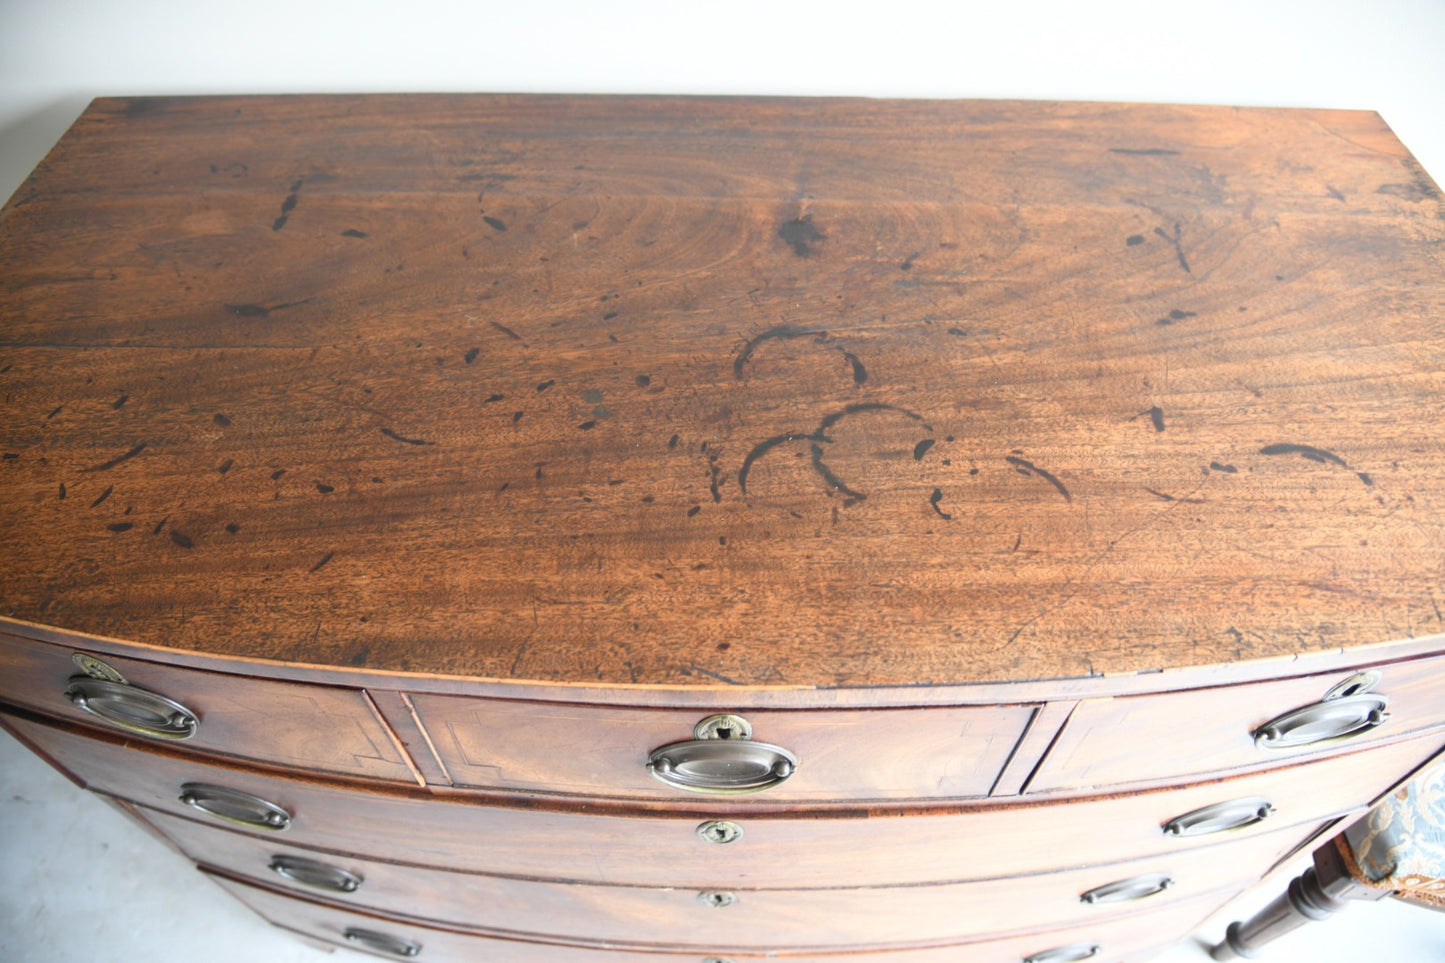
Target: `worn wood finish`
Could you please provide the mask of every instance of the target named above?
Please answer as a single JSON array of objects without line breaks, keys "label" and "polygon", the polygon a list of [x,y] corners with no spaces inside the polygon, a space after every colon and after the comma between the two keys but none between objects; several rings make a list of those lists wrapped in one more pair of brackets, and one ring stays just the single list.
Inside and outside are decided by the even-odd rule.
[{"label": "worn wood finish", "polygon": [[1438,631],[1445,466],[1441,193],[1373,113],[1066,104],[450,96],[105,100],[95,103],[0,215],[0,447],[4,451],[0,612],[15,618],[197,651],[312,663],[595,684],[879,685],[1073,677],[1285,656]]},{"label": "worn wood finish", "polygon": [[[1015,800],[968,806],[829,811],[814,807],[798,812],[730,813],[723,804],[688,812],[603,807],[480,806],[470,797],[437,798],[420,791],[365,792],[333,782],[279,777],[251,770],[197,762],[176,754],[103,741],[76,730],[9,716],[6,723],[96,790],[188,818],[196,813],[177,799],[182,783],[199,782],[248,792],[285,808],[294,817],[284,839],[306,847],[464,871],[640,886],[686,886],[702,890],[733,886],[813,887],[906,885],[1038,873],[1183,851],[1219,841],[1206,836],[1171,838],[1161,828],[1169,819],[1211,804],[1264,795],[1275,805],[1274,817],[1228,834],[1232,838],[1250,837],[1293,825],[1304,835],[1322,819],[1360,809],[1441,748],[1438,738],[1407,740],[1290,769],[1133,795],[1038,803]],[[704,843],[695,832],[701,820],[734,818],[746,832],[735,844]]]},{"label": "worn wood finish", "polygon": [[[417,781],[404,753],[363,692],[350,689],[286,683],[225,674],[199,672],[106,655],[103,660],[132,685],[167,697],[187,707],[201,719],[195,735],[183,741],[187,750],[353,777],[408,782]],[[71,656],[80,650],[45,646],[0,632],[0,701],[103,728],[107,722],[73,705],[65,696],[68,680],[83,674]]]},{"label": "worn wood finish", "polygon": [[1389,718],[1379,726],[1317,744],[1281,749],[1262,748],[1254,742],[1253,731],[1285,712],[1320,701],[1331,688],[1353,677],[1349,672],[1179,693],[1080,701],[1027,788],[1029,792],[1078,791],[1127,785],[1164,785],[1184,778],[1274,766],[1327,753],[1360,748],[1370,743],[1445,724],[1439,707],[1445,706],[1445,659],[1435,658],[1380,667],[1380,681],[1371,692],[1388,698]]},{"label": "worn wood finish", "polygon": [[[459,928],[545,938],[637,943],[646,934],[676,934],[675,940],[705,951],[719,947],[765,949],[823,945],[846,947],[970,939],[1093,922],[1146,911],[1229,888],[1242,889],[1293,847],[1300,833],[1294,828],[1222,845],[1054,874],[938,885],[860,888],[847,885],[813,890],[754,888],[728,890],[737,901],[720,908],[703,903],[698,890],[573,884],[458,873],[326,853],[224,830],[148,809],[141,814],[199,864],[294,892],[305,898]],[[299,856],[342,868],[362,878],[361,888],[350,894],[326,892],[285,881],[267,869],[276,854]],[[1131,903],[1090,905],[1080,895],[1104,884],[1153,873],[1167,873],[1176,883],[1167,890]]]},{"label": "worn wood finish", "polygon": [[[533,963],[639,963],[675,960],[697,963],[697,951],[657,946],[608,947],[553,944],[492,938],[408,924],[301,900],[215,873],[215,881],[265,917],[285,927],[341,945],[348,945],[342,934],[351,926],[383,932],[421,943],[427,961],[473,961],[479,959]],[[728,958],[789,960],[798,963],[836,963],[840,960],[855,960],[859,963],[954,963],[964,957],[971,963],[1017,963],[1026,955],[1084,940],[1100,942],[1106,960],[1182,937],[1203,918],[1211,899],[1183,901],[1150,917],[1114,919],[1068,929],[962,944],[834,955],[823,952],[779,952],[728,950]],[[1228,894],[1218,894],[1211,900],[1218,901]]]},{"label": "worn wood finish", "polygon": [[[782,746],[798,758],[797,772],[784,783],[758,795],[734,798],[732,805],[775,805],[780,802],[897,801],[988,796],[1036,712],[1036,706],[994,706],[794,712],[750,711],[743,717],[752,725],[752,740]],[[644,766],[651,749],[693,739],[694,725],[706,716],[695,711],[608,707],[422,695],[410,698],[453,785],[595,797],[696,799],[695,795],[653,779]]]}]

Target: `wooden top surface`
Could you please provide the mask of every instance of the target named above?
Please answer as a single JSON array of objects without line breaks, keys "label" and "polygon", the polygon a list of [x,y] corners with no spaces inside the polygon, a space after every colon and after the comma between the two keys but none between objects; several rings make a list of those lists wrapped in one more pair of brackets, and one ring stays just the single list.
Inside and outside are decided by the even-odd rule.
[{"label": "wooden top surface", "polygon": [[98,100],[0,214],[0,616],[213,654],[526,680],[693,685],[893,685],[1074,677],[1281,656],[1440,633],[1445,593],[1445,205],[1437,188],[1373,113],[1049,103],[392,96]]}]

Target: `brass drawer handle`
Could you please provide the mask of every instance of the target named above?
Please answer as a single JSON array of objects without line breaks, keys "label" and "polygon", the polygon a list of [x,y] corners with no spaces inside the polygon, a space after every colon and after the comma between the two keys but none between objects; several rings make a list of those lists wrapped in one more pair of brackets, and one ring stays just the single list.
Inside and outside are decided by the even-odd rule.
[{"label": "brass drawer handle", "polygon": [[1197,836],[1237,829],[1257,823],[1271,816],[1275,811],[1271,802],[1263,797],[1247,797],[1201,808],[1173,818],[1162,827],[1166,835],[1181,837]]},{"label": "brass drawer handle", "polygon": [[212,817],[243,826],[271,831],[283,831],[289,827],[292,817],[288,811],[278,805],[244,792],[223,787],[194,783],[187,783],[181,787],[180,801],[191,807]]},{"label": "brass drawer handle", "polygon": [[1253,733],[1256,746],[1269,749],[1281,749],[1305,746],[1358,735],[1379,726],[1389,718],[1387,698],[1376,694],[1363,694],[1325,700],[1287,712],[1266,723]]},{"label": "brass drawer handle", "polygon": [[361,877],[339,867],[302,857],[280,854],[275,854],[267,867],[279,876],[296,883],[333,892],[352,893],[359,889],[362,882]]},{"label": "brass drawer handle", "polygon": [[346,940],[367,949],[400,957],[410,958],[418,956],[422,950],[421,944],[395,936],[361,928],[349,928],[344,931],[343,935]]},{"label": "brass drawer handle", "polygon": [[797,759],[793,754],[777,746],[753,741],[710,739],[674,743],[656,749],[650,754],[646,764],[653,776],[671,786],[693,792],[715,794],[741,794],[761,791],[782,783],[796,771]]},{"label": "brass drawer handle", "polygon": [[1174,886],[1175,882],[1168,874],[1156,873],[1142,875],[1109,883],[1087,891],[1080,896],[1081,902],[1088,904],[1107,904],[1134,901],[1158,894]]},{"label": "brass drawer handle", "polygon": [[1101,946],[1096,943],[1078,943],[1049,950],[1026,957],[1022,963],[1073,963],[1094,958],[1101,952]]},{"label": "brass drawer handle", "polygon": [[130,732],[161,739],[182,740],[194,736],[199,726],[199,717],[185,706],[164,696],[123,683],[77,675],[69,680],[65,695],[76,706],[109,724]]}]

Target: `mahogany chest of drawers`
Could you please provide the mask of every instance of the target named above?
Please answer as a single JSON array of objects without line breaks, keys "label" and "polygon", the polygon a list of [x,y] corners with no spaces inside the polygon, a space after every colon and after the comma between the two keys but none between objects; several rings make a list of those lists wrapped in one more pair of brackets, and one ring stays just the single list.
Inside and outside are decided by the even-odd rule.
[{"label": "mahogany chest of drawers", "polygon": [[1044,103],[457,96],[97,100],[0,214],[0,717],[15,737],[173,842],[208,876],[279,926],[382,957],[595,963],[848,959],[863,962],[1140,960],[1187,935],[1275,867],[1380,796],[1445,746],[1445,376],[1445,202],[1378,116],[1359,112]]}]

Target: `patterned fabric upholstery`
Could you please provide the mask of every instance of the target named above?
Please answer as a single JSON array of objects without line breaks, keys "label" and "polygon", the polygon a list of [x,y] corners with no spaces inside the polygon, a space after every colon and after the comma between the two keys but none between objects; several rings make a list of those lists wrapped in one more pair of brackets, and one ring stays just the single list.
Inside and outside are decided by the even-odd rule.
[{"label": "patterned fabric upholstery", "polygon": [[1362,884],[1393,891],[1398,897],[1427,904],[1434,908],[1445,909],[1445,757],[1439,757],[1344,832],[1340,849],[1353,876]]}]

